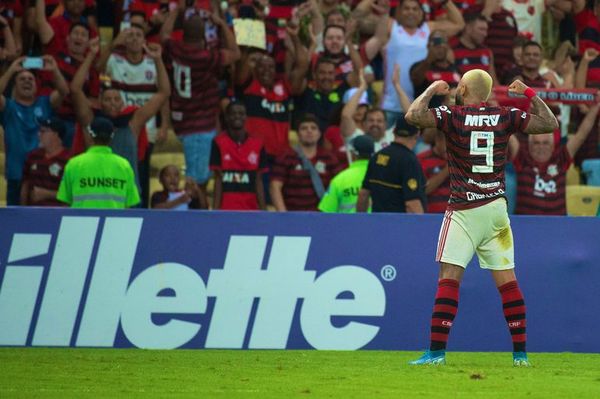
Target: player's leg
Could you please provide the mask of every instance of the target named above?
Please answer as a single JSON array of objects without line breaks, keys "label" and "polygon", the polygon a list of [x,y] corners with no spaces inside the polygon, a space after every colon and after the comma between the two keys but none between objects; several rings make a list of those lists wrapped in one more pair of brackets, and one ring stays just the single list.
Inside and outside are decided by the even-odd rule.
[{"label": "player's leg", "polygon": [[511,335],[513,346],[513,364],[517,366],[529,366],[526,351],[526,309],[524,299],[518,284],[514,269],[514,249],[512,232],[506,209],[505,201],[496,202],[489,204],[494,209],[489,237],[477,248],[477,252],[481,267],[491,270],[492,275],[501,297],[504,316]]},{"label": "player's leg", "polygon": [[438,251],[435,259],[440,262],[440,270],[437,289],[435,296],[430,328],[430,349],[418,359],[408,363],[412,365],[435,364],[445,364],[445,354],[448,337],[458,309],[460,283],[466,267],[473,255],[474,251],[472,240],[465,227],[464,215],[460,212],[448,211],[444,218],[438,242]]}]

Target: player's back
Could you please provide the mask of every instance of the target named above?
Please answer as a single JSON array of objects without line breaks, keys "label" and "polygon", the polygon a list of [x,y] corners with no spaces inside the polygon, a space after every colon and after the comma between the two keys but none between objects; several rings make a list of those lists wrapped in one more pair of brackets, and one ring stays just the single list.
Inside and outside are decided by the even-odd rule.
[{"label": "player's back", "polygon": [[526,127],[529,118],[528,114],[516,108],[499,107],[482,106],[441,106],[432,110],[435,115],[437,126],[446,134],[451,193],[450,204],[451,209],[468,209],[483,205],[505,195],[505,180],[504,173],[507,156],[508,141],[511,134]]}]

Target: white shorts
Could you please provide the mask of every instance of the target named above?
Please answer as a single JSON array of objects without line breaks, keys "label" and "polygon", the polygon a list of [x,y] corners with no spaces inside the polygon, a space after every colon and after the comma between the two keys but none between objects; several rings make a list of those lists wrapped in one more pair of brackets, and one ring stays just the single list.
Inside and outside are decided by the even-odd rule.
[{"label": "white shorts", "polygon": [[500,198],[477,208],[462,210],[446,210],[439,237],[436,257],[436,261],[466,267],[472,258],[475,252],[478,256],[480,267],[485,269],[504,270],[514,268],[514,250],[513,237],[507,210],[507,204],[505,198]]}]

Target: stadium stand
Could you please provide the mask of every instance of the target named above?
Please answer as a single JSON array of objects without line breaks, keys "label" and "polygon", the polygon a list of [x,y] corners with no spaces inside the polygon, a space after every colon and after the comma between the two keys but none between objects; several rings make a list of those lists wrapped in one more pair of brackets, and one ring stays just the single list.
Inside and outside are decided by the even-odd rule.
[{"label": "stadium stand", "polygon": [[[413,12],[422,15],[425,22],[417,28],[421,35],[434,37],[440,28],[449,38],[430,42],[431,48],[446,46],[450,64],[456,63],[453,48],[459,48],[463,55],[455,65],[459,71],[496,64],[497,84],[492,102],[528,109],[529,102],[507,96],[505,85],[516,75],[541,89],[564,125],[555,134],[555,143],[566,142],[568,135],[575,133],[593,100],[599,61],[594,2],[558,0],[526,9],[519,1],[506,1],[502,7],[492,9],[486,0],[454,1],[462,16],[456,15],[454,6],[430,0],[407,0],[395,2],[365,0],[352,2],[278,1],[266,9],[259,3],[228,1],[213,10],[207,1],[132,0],[120,2],[86,1],[85,9],[72,8],[76,2],[67,2],[57,9],[57,1],[30,1],[27,11],[40,27],[28,21],[20,33],[12,30],[23,11],[10,12],[3,27],[0,57],[3,61],[2,74],[18,56],[52,56],[69,64],[67,77],[72,77],[97,36],[102,50],[96,66],[102,75],[108,54],[119,54],[120,58],[136,57],[129,28],[132,24],[143,29],[148,43],[167,43],[166,39],[178,41],[187,35],[185,22],[196,16],[201,17],[204,34],[199,37],[198,53],[222,49],[226,44],[223,20],[234,35],[244,61],[222,69],[218,87],[204,88],[206,96],[188,99],[192,114],[215,120],[219,131],[227,130],[221,115],[224,108],[233,99],[258,107],[247,112],[266,129],[278,129],[290,122],[287,138],[280,143],[268,143],[267,148],[297,147],[299,143],[294,128],[298,109],[308,108],[306,96],[298,96],[280,101],[283,92],[299,93],[308,88],[317,100],[312,104],[326,104],[332,110],[319,145],[325,150],[334,150],[341,163],[348,164],[348,138],[340,135],[340,115],[344,103],[338,90],[341,84],[358,87],[357,66],[362,68],[368,87],[368,100],[357,108],[354,119],[358,134],[364,134],[365,110],[380,105],[385,95],[396,92],[394,87],[385,87],[392,65],[385,65],[384,30],[396,25],[411,32]],[[186,158],[180,142],[170,128],[167,136],[158,138],[169,121],[194,118],[165,108],[158,119],[164,121],[138,138],[139,168],[150,157],[149,174],[141,176],[149,187],[148,195],[160,189],[158,170],[172,163],[185,173]],[[593,214],[594,196],[583,185],[600,186],[600,160],[597,122],[566,173],[568,214]],[[187,66],[169,63],[172,90],[180,98],[186,98],[187,86],[199,83],[186,74]],[[0,145],[0,206],[7,205],[6,154],[3,141]],[[514,209],[517,189],[516,174],[509,165],[506,178],[510,209]],[[487,56],[501,38],[512,38],[517,34],[510,54],[503,44],[502,59]],[[317,76],[315,67],[320,59],[327,59],[335,65],[334,77]],[[531,40],[541,43],[541,59],[530,59],[521,46]],[[37,74],[38,95],[44,95],[52,88],[47,73]],[[450,73],[439,73],[426,68],[427,80],[444,79],[456,82],[457,77]],[[134,100],[123,94],[122,114],[127,113],[127,106],[139,106],[144,99],[143,94]],[[127,92],[155,90],[151,85],[136,81],[135,86],[122,87]],[[212,98],[217,107],[213,115],[194,108],[194,104],[209,104]],[[73,23],[82,23],[90,28],[85,35],[70,30]],[[416,152],[429,150],[426,131],[416,148]],[[266,53],[274,62],[274,70],[265,70],[263,60]],[[245,101],[244,93],[262,93],[257,101]],[[248,34],[254,29],[265,30],[265,42],[256,41],[262,36]],[[307,66],[297,52],[305,50],[312,55]],[[414,47],[425,58],[419,62],[432,65],[426,50]],[[343,26],[334,34],[325,34],[329,25]],[[211,178],[206,189],[209,200],[215,187]],[[279,86],[282,77],[288,77],[293,87]],[[86,147],[84,133],[77,144],[80,152]],[[257,78],[261,85],[250,89],[251,78]],[[468,30],[468,38],[460,34],[466,22]],[[11,96],[12,84],[3,93],[7,99]],[[414,3],[418,7],[409,11],[404,3]],[[454,98],[448,95],[443,104],[451,105]],[[277,154],[271,153],[268,164],[273,165]],[[87,93],[93,105],[100,100]],[[104,76],[103,85],[115,84]],[[152,72],[146,72],[148,81],[153,81]],[[413,87],[404,87],[407,93],[414,93]],[[453,25],[437,23],[450,19]],[[581,20],[591,25],[583,30]],[[268,176],[264,180],[268,198]],[[263,137],[284,137],[275,133]],[[408,74],[409,67],[399,75]],[[419,42],[427,43],[426,36]]]}]

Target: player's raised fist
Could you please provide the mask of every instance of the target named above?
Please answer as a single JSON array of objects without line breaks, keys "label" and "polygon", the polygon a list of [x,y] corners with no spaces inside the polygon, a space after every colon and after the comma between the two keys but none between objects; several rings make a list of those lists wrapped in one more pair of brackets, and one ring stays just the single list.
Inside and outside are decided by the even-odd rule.
[{"label": "player's raised fist", "polygon": [[438,80],[438,81],[433,82],[430,87],[431,90],[433,90],[434,94],[439,95],[445,95],[449,94],[449,88],[450,90],[448,83],[442,80]]},{"label": "player's raised fist", "polygon": [[528,88],[528,86],[526,85],[521,81],[517,79],[510,84],[508,88],[509,93],[521,94],[522,95]]}]

